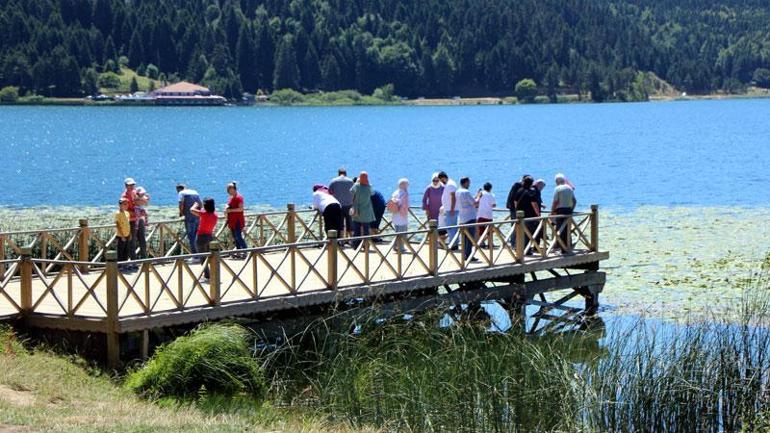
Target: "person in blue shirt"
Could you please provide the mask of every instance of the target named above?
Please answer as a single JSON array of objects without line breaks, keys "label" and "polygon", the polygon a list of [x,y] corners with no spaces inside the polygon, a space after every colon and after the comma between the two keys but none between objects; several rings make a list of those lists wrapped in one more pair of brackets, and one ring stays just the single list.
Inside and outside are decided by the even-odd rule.
[{"label": "person in blue shirt", "polygon": [[[375,189],[371,197],[371,200],[375,218],[375,220],[370,224],[371,232],[374,236],[380,233],[380,227],[386,208],[386,201],[383,195],[379,191]],[[375,238],[375,242],[379,241],[379,238]]]}]

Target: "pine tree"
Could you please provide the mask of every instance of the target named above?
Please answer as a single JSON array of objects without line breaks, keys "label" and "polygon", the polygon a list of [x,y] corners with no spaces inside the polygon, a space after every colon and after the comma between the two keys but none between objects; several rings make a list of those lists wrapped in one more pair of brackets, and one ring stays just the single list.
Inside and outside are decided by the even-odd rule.
[{"label": "pine tree", "polygon": [[256,43],[253,37],[251,29],[244,23],[241,27],[238,38],[236,50],[236,60],[237,68],[243,88],[250,92],[255,92],[259,85],[259,80],[257,60],[257,50]]},{"label": "pine tree", "polygon": [[433,62],[435,82],[435,87],[441,96],[451,96],[451,92],[453,88],[453,84],[455,71],[455,65],[453,60],[451,57],[447,48],[444,44],[439,44],[433,56]]},{"label": "pine tree", "polygon": [[303,64],[301,71],[301,82],[304,89],[317,89],[321,83],[321,74],[318,55],[314,46],[310,43],[304,57]]},{"label": "pine tree", "polygon": [[129,50],[128,52],[129,64],[132,68],[136,68],[137,66],[142,64],[144,60],[144,55],[142,41],[139,32],[136,30],[134,30],[129,43]]},{"label": "pine tree", "polygon": [[133,94],[139,91],[139,86],[135,76],[133,76],[131,81],[130,84],[130,93]]},{"label": "pine tree", "polygon": [[327,54],[323,60],[321,68],[321,76],[322,88],[327,91],[332,91],[340,88],[340,74],[341,76],[340,67],[334,55]]},{"label": "pine tree", "polygon": [[273,81],[273,89],[297,89],[299,86],[299,81],[300,75],[292,35],[287,35],[282,38],[276,55],[274,76]]}]

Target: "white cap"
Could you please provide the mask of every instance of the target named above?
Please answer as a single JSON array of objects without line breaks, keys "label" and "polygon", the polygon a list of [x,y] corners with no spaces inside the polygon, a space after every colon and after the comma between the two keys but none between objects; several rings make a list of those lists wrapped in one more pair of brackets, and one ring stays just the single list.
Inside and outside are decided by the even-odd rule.
[{"label": "white cap", "polygon": [[565,181],[565,177],[564,174],[560,173],[557,173],[555,176],[555,181],[556,183],[560,183]]},{"label": "white cap", "polygon": [[133,178],[129,177],[125,179],[124,182],[125,185],[135,185],[136,183]]},{"label": "white cap", "polygon": [[145,188],[140,186],[141,187],[137,187],[136,192],[140,195],[144,195],[146,192]]}]

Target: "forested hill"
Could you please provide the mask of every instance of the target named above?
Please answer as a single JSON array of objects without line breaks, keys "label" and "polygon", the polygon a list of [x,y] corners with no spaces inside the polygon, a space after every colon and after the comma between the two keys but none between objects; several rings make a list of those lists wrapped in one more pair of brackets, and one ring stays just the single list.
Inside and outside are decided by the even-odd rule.
[{"label": "forested hill", "polygon": [[640,71],[653,72],[677,88],[693,93],[738,89],[765,78],[763,68],[770,68],[770,2],[751,0],[290,0],[0,0],[0,86],[19,86],[22,92],[58,96],[79,96],[96,91],[99,75],[109,71],[119,72],[121,62],[142,73],[170,81],[183,79],[206,84],[225,96],[287,87],[302,90],[356,89],[368,93],[382,84],[393,83],[397,95],[436,96],[512,94],[516,81],[532,77],[542,92],[590,90],[599,98],[629,89]]}]

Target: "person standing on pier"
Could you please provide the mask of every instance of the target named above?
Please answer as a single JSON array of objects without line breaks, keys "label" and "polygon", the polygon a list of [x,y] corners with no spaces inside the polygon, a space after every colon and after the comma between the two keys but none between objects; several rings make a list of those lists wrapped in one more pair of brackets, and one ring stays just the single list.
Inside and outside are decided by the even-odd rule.
[{"label": "person standing on pier", "polygon": [[327,233],[331,230],[335,230],[338,234],[342,228],[342,223],[343,219],[341,206],[337,199],[329,193],[329,191],[323,184],[317,184],[313,186],[313,194],[312,207],[322,214],[325,232]]},{"label": "person standing on pier", "polygon": [[136,183],[133,178],[128,177],[124,181],[125,189],[121,196],[121,199],[125,198],[127,202],[131,235],[129,242],[129,247],[128,255],[131,260],[136,260],[137,256],[136,251],[137,247],[138,229],[138,218],[136,210],[136,206],[141,206],[146,204],[146,201],[139,197],[136,191]]},{"label": "person standing on pier", "polygon": [[[374,215],[375,219],[370,225],[371,233],[374,235],[378,235],[380,232],[380,227],[386,208],[386,201],[382,193],[375,189],[373,190],[371,198]],[[378,242],[382,239],[376,237],[375,241]]]},{"label": "person standing on pier", "polygon": [[147,252],[147,248],[146,233],[148,221],[148,215],[145,207],[149,202],[150,196],[142,186],[136,188],[137,198],[137,202],[135,205],[135,210],[137,222],[137,242],[139,249],[139,256],[143,259],[148,257]]},{"label": "person standing on pier", "polygon": [[[526,176],[523,180],[522,186],[516,199],[517,206],[515,210],[523,212],[526,219],[535,218],[540,216],[540,193],[538,189],[534,187],[534,179],[530,176]],[[525,235],[525,250],[528,255],[532,252],[527,246],[531,240],[535,238],[535,234],[540,223],[537,219],[530,221],[525,221],[525,226],[530,236]]]},{"label": "person standing on pier", "polygon": [[236,249],[246,249],[247,245],[243,237],[242,231],[245,227],[244,202],[242,195],[238,193],[236,181],[232,181],[227,186],[227,192],[229,196],[225,211],[228,228],[229,228],[234,240]]},{"label": "person standing on pier", "polygon": [[569,232],[567,223],[575,208],[577,203],[574,192],[574,185],[567,182],[566,178],[563,174],[559,173],[555,176],[555,185],[552,207],[552,215],[562,242],[565,247],[557,246],[564,252],[570,252],[572,248],[571,243],[571,233]]},{"label": "person standing on pier", "polygon": [[[130,221],[130,215],[128,209],[128,198],[121,197],[119,201],[119,210],[114,215],[116,227],[117,251],[117,260],[120,262],[124,262],[128,260],[131,234]],[[130,266],[125,269],[130,271]]]},{"label": "person standing on pier", "polygon": [[441,171],[438,176],[444,188],[442,193],[441,202],[442,203],[439,221],[439,226],[445,229],[439,233],[446,236],[446,247],[453,250],[457,248],[457,238],[456,240],[458,218],[457,209],[457,199],[456,195],[457,189],[457,184],[453,180],[449,178],[446,172]]},{"label": "person standing on pier", "polygon": [[[216,211],[214,199],[206,197],[203,201],[203,208],[202,210],[198,202],[195,202],[190,210],[191,214],[199,220],[196,236],[196,249],[197,253],[205,253],[210,251],[210,243],[214,238],[214,232],[218,219]],[[208,282],[210,275],[210,271],[208,265],[204,269],[204,277],[203,282]],[[200,263],[202,263],[207,259],[201,256]]]},{"label": "person standing on pier", "polygon": [[[392,220],[394,227],[396,233],[404,233],[408,231],[409,221],[408,222],[409,210],[409,195],[408,191],[409,181],[405,178],[399,179],[398,187],[393,193],[390,200],[387,205],[392,214]],[[403,245],[405,240],[403,235],[399,235],[397,239],[397,245],[394,245],[394,248],[403,253],[407,250]]]},{"label": "person standing on pier", "polygon": [[354,185],[353,180],[347,177],[347,172],[345,168],[340,168],[338,171],[338,176],[331,180],[328,187],[329,191],[341,205],[345,232],[346,237],[350,237],[353,230],[352,227],[352,220],[350,214],[350,210],[353,204],[351,189]]},{"label": "person standing on pier", "polygon": [[478,226],[479,238],[484,245],[484,237],[486,236],[486,232],[491,226],[489,223],[493,223],[493,212],[496,205],[496,200],[495,196],[492,192],[492,183],[486,182],[483,186],[478,202],[478,208],[477,223],[488,223],[485,226]]},{"label": "person standing on pier", "polygon": [[[457,204],[459,208],[459,217],[460,224],[475,224],[477,219],[478,197],[474,197],[469,190],[472,181],[467,176],[460,179],[460,187],[457,191]],[[467,261],[471,256],[473,244],[471,239],[475,239],[476,233],[475,226],[465,227],[463,247],[463,256]],[[478,259],[474,258],[470,261],[477,261]]]},{"label": "person standing on pier", "polygon": [[179,210],[179,216],[184,218],[185,229],[189,244],[189,251],[193,254],[197,252],[196,247],[196,240],[199,222],[199,220],[191,211],[193,206],[196,204],[200,207],[202,206],[200,195],[193,189],[188,188],[183,184],[177,184],[176,189],[178,194]]},{"label": "person standing on pier", "polygon": [[426,213],[427,220],[438,220],[441,207],[441,200],[444,189],[444,187],[439,177],[439,173],[434,173],[430,184],[425,189],[422,200],[422,208]]},{"label": "person standing on pier", "polygon": [[[375,219],[371,198],[372,194],[372,188],[370,184],[367,172],[363,171],[359,174],[356,185],[355,183],[350,191],[352,195],[352,201],[351,214],[353,225],[353,236],[368,236],[370,233],[370,225]],[[361,241],[358,241],[352,246],[357,249]]]}]

